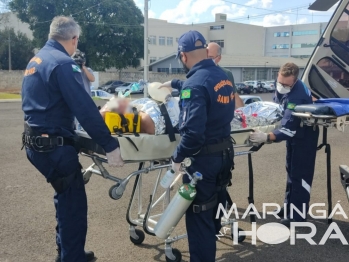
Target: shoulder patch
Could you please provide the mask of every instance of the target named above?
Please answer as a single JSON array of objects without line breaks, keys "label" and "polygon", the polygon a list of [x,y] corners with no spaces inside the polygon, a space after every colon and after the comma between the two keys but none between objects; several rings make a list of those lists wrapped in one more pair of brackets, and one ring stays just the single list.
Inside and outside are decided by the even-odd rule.
[{"label": "shoulder patch", "polygon": [[287,105],[287,109],[294,110],[296,106],[296,104],[292,103],[288,103]]},{"label": "shoulder patch", "polygon": [[190,89],[188,90],[182,90],[181,93],[181,98],[184,99],[189,99],[191,96],[191,90]]},{"label": "shoulder patch", "polygon": [[80,72],[81,74],[81,69],[76,65],[72,65],[73,71],[74,72]]}]

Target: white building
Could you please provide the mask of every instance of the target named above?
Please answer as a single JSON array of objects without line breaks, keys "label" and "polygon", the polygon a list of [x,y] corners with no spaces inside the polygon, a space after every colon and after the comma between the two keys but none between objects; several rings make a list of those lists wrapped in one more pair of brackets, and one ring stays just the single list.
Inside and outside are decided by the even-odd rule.
[{"label": "white building", "polygon": [[309,58],[317,44],[327,25],[327,23],[314,23],[312,24],[308,24],[294,25],[284,26],[270,27],[266,28],[265,47],[265,55],[268,56],[289,57],[302,58]]},{"label": "white building", "polygon": [[221,66],[227,67],[232,71],[237,82],[242,81],[258,79],[275,79],[280,66],[285,63],[291,61],[298,64],[302,70],[307,63],[325,28],[327,23],[320,23],[270,27],[265,27],[238,23],[227,21],[227,14],[216,14],[214,22],[188,25],[169,23],[165,20],[153,19],[149,19],[149,61],[151,71],[160,72],[175,73],[182,72],[182,66],[175,58],[178,38],[184,33],[190,30],[196,30],[203,34],[207,42],[217,42],[223,48]]},{"label": "white building", "polygon": [[[149,19],[149,50],[148,63],[152,72],[182,73],[182,66],[175,58],[177,47],[178,38],[184,33],[190,30],[196,30],[202,33],[207,42],[217,42],[223,48],[221,65],[228,68],[232,71],[237,82],[249,80],[262,79],[266,80],[275,78],[278,70],[281,65],[289,61],[294,61],[302,70],[307,63],[325,28],[327,23],[319,23],[295,25],[271,27],[265,27],[239,23],[227,21],[227,14],[216,14],[214,22],[188,25],[172,23],[169,23],[165,20],[153,19]],[[33,38],[29,25],[20,21],[15,14],[11,13],[0,14],[0,30],[9,27],[13,27],[16,31],[20,31],[26,34],[29,38]],[[143,59],[140,65],[144,65]]]}]

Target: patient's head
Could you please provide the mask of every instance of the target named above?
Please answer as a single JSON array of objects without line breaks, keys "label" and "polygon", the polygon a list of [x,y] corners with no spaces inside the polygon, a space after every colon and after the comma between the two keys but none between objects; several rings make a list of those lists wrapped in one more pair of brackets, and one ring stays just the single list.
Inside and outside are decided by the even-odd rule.
[{"label": "patient's head", "polygon": [[114,112],[119,114],[123,114],[127,113],[129,106],[129,99],[125,98],[122,98],[114,96],[114,97],[110,99],[102,109],[103,111],[107,112],[109,111]]}]

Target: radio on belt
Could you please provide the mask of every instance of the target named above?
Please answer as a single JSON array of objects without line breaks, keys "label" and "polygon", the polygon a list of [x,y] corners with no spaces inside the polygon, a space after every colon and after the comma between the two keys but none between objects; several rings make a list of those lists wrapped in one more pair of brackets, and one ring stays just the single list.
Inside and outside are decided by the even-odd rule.
[{"label": "radio on belt", "polygon": [[164,212],[160,219],[157,223],[154,230],[155,235],[160,238],[165,239],[169,237],[188,208],[196,197],[197,192],[195,187],[198,181],[203,179],[202,173],[195,172],[192,177],[191,183],[187,184],[183,184],[178,190],[176,194]]}]

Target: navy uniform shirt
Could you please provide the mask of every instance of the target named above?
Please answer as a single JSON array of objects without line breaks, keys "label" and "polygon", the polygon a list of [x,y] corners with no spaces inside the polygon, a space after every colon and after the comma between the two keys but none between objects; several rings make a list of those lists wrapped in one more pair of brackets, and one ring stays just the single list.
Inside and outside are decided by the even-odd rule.
[{"label": "navy uniform shirt", "polygon": [[25,114],[24,118],[33,129],[40,133],[55,136],[62,136],[67,138],[71,138],[75,136],[74,127],[74,115],[84,129],[106,152],[110,152],[116,149],[118,145],[117,141],[112,137],[99,112],[94,102],[84,88],[83,82],[80,69],[71,58],[62,45],[54,40],[49,40],[46,44],[39,52],[29,63],[26,70],[22,86],[22,108]]},{"label": "navy uniform shirt", "polygon": [[292,113],[296,105],[305,104],[313,104],[312,97],[310,90],[307,87],[301,80],[297,80],[296,84],[293,87],[289,93],[284,95],[280,94],[276,89],[275,93],[274,102],[278,103],[282,105],[284,110],[284,114],[281,122],[282,128],[273,132],[276,138],[276,142],[282,141],[284,140],[288,140],[294,137],[299,138],[303,138],[303,129],[304,128],[300,127],[301,122],[300,118],[292,116]]},{"label": "navy uniform shirt", "polygon": [[179,129],[181,136],[181,141],[173,155],[173,161],[177,163],[182,162],[186,157],[190,157],[198,153],[204,145],[219,143],[225,138],[230,136],[231,127],[230,124],[234,116],[235,102],[235,93],[232,84],[223,70],[216,66],[212,59],[206,59],[195,65],[188,73],[186,81],[172,80],[172,87],[180,89],[180,106]]}]

